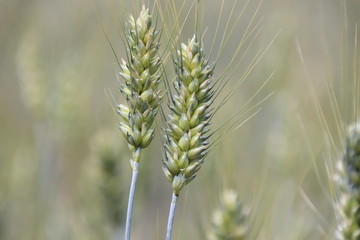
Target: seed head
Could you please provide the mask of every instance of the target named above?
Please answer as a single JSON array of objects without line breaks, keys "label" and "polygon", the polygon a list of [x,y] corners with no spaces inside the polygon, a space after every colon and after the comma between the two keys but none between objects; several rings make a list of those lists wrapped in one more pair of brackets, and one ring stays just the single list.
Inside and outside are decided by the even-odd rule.
[{"label": "seed head", "polygon": [[338,225],[335,234],[336,238],[340,240],[356,240],[360,239],[360,180],[359,182],[360,174],[360,123],[356,123],[349,128],[346,140],[346,148],[343,160],[339,165],[338,169],[339,177],[335,178],[341,191],[341,196],[337,205],[338,215]]},{"label": "seed head", "polygon": [[346,171],[350,187],[353,197],[360,203],[360,122],[350,127],[348,133],[346,140],[346,152],[344,156],[344,162],[346,167]]},{"label": "seed head", "polygon": [[335,233],[336,239],[341,240],[356,240],[360,239],[360,233],[359,222],[360,218],[359,205],[355,199],[349,193],[343,192],[341,196],[337,207],[338,217],[338,223],[337,228]]},{"label": "seed head", "polygon": [[179,194],[182,187],[194,179],[202,164],[208,148],[208,144],[206,141],[206,129],[209,124],[210,108],[212,95],[211,90],[211,77],[214,70],[208,64],[203,51],[195,35],[187,44],[181,44],[181,48],[177,53],[177,61],[174,62],[177,77],[174,83],[176,94],[172,96],[170,107],[171,113],[169,116],[168,126],[165,131],[166,140],[165,147],[165,156],[163,161],[164,165],[163,170],[169,181],[172,182],[173,189],[175,194]]},{"label": "seed head", "polygon": [[160,66],[161,62],[158,53],[159,44],[157,38],[158,32],[152,24],[152,19],[148,9],[143,6],[140,16],[136,19],[131,15],[126,26],[126,34],[128,58],[126,62],[123,58],[121,64],[121,70],[120,75],[124,80],[120,87],[121,92],[127,101],[126,105],[120,104],[118,107],[118,113],[121,118],[119,128],[128,142],[129,147],[133,152],[133,159],[136,163],[140,161],[140,153],[142,148],[146,148],[151,142],[154,136],[154,130],[151,128],[156,116],[161,98],[158,90],[158,86],[160,82],[161,75]]},{"label": "seed head", "polygon": [[43,68],[42,60],[40,57],[40,52],[39,45],[36,33],[32,28],[32,31],[28,31],[22,39],[19,46],[17,54],[16,63],[20,81],[21,93],[25,104],[33,114],[37,117],[42,117],[48,114],[46,110],[47,105],[46,94],[47,93],[46,78]]},{"label": "seed head", "polygon": [[123,201],[127,198],[123,182],[128,176],[126,172],[122,171],[123,167],[123,161],[127,157],[124,151],[127,147],[125,143],[119,140],[112,130],[99,130],[93,137],[90,142],[90,154],[82,167],[82,174],[80,180],[79,190],[80,194],[80,210],[84,216],[84,222],[86,229],[92,229],[88,231],[91,236],[84,236],[84,239],[109,239],[121,223],[122,226],[123,222],[122,216],[127,212]]},{"label": "seed head", "polygon": [[212,221],[212,228],[209,235],[209,240],[245,240],[247,232],[247,228],[245,224],[246,220],[246,215],[235,191],[231,190],[228,190],[223,193],[221,202],[219,207],[214,213]]}]

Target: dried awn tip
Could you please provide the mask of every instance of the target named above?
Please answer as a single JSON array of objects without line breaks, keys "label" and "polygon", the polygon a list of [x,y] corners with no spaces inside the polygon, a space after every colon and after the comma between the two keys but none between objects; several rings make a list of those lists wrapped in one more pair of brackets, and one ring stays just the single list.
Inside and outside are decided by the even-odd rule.
[{"label": "dried awn tip", "polygon": [[165,147],[165,154],[163,171],[168,179],[172,184],[174,194],[178,195],[183,186],[189,183],[194,179],[202,164],[208,148],[208,144],[206,140],[208,137],[206,128],[209,124],[211,113],[210,107],[212,103],[212,91],[211,78],[213,73],[213,69],[205,58],[205,55],[195,35],[187,44],[181,44],[181,48],[177,53],[178,60],[175,63],[175,69],[177,77],[174,83],[176,94],[172,96],[170,107],[171,112],[165,133],[166,140]]},{"label": "dried awn tip", "polygon": [[126,97],[127,105],[120,104],[117,111],[122,120],[119,124],[120,129],[127,141],[130,149],[133,153],[133,162],[140,162],[140,157],[141,149],[146,148],[151,142],[154,136],[154,130],[151,128],[157,113],[161,97],[158,88],[160,82],[161,74],[160,68],[161,62],[158,53],[159,44],[157,40],[158,32],[152,24],[151,16],[148,9],[143,6],[140,16],[136,19],[131,15],[126,26],[127,28],[125,33],[127,42],[127,48],[128,58],[126,62],[123,58],[121,64],[121,70],[120,75],[124,80],[120,88],[120,92]]},{"label": "dried awn tip", "polygon": [[209,234],[209,240],[242,240],[246,239],[247,232],[246,219],[247,214],[244,210],[242,205],[239,200],[236,192],[232,190],[224,191],[219,208],[215,211],[212,220],[212,228]]},{"label": "dried awn tip", "polygon": [[346,150],[342,161],[338,170],[340,176],[335,179],[341,191],[341,196],[337,206],[338,218],[338,225],[335,234],[336,238],[340,240],[356,240],[360,239],[360,121],[350,127],[346,139]]}]

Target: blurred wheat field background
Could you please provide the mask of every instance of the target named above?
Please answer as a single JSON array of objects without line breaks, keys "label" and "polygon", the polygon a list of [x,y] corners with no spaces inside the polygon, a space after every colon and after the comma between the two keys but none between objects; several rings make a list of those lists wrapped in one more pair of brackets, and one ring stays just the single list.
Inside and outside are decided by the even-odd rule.
[{"label": "blurred wheat field background", "polygon": [[[226,189],[234,189],[243,207],[248,239],[280,240],[301,239],[334,239],[337,217],[334,205],[338,200],[337,189],[332,179],[344,150],[344,132],[347,126],[355,121],[360,108],[359,56],[357,24],[360,20],[360,2],[353,0],[311,0],[295,1],[277,0],[255,1],[212,0],[196,1],[165,1],[146,2],[158,18],[163,29],[160,53],[164,52],[174,26],[185,24],[178,39],[184,43],[193,36],[197,10],[199,14],[204,50],[215,53],[209,56],[210,63],[215,60],[217,51],[223,51],[216,63],[215,76],[220,76],[231,60],[244,34],[249,37],[234,62],[240,61],[219,99],[224,99],[261,51],[263,55],[229,100],[213,118],[214,128],[218,127],[244,106],[245,110],[230,122],[230,130],[220,129],[225,135],[211,151],[198,175],[191,185],[185,187],[178,205],[174,226],[173,239],[207,239],[216,222],[213,214],[222,203],[221,197]],[[129,162],[130,154],[118,128],[112,100],[120,101],[119,85],[115,75],[119,70],[105,32],[118,58],[126,58],[126,53],[121,39],[122,23],[130,13],[138,14],[141,3],[128,1],[83,1],[5,0],[0,3],[0,239],[8,240],[37,239],[122,239],[131,171]],[[162,118],[158,116],[156,122],[156,134],[152,145],[144,151],[134,206],[132,239],[164,239],[171,188],[162,172]],[[170,55],[164,68],[171,73],[173,69]],[[174,17],[174,12],[179,14],[177,23]]]}]

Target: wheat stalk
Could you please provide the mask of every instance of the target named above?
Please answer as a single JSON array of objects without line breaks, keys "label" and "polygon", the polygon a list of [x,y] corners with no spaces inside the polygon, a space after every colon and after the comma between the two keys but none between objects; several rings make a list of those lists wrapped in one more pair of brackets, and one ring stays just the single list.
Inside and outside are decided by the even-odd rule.
[{"label": "wheat stalk", "polygon": [[120,129],[127,141],[132,154],[131,164],[133,172],[130,189],[126,223],[125,238],[126,240],[130,239],[133,202],[141,153],[142,149],[147,147],[151,142],[154,136],[154,130],[151,128],[157,113],[161,98],[158,90],[158,86],[160,82],[161,73],[160,69],[161,63],[158,53],[159,44],[157,38],[158,32],[152,23],[152,18],[148,10],[144,5],[137,20],[131,15],[127,23],[125,31],[128,57],[126,61],[122,58],[120,74],[124,80],[120,88],[121,93],[126,97],[127,105],[120,104],[118,107],[118,112],[122,120],[119,124]]},{"label": "wheat stalk", "polygon": [[211,230],[209,234],[209,240],[245,240],[247,235],[246,216],[247,215],[244,210],[242,205],[239,200],[237,193],[233,190],[226,190],[222,195],[222,197],[219,208],[214,212],[212,220],[212,226]]},{"label": "wheat stalk", "polygon": [[165,133],[166,140],[165,145],[165,156],[163,162],[163,170],[168,180],[172,183],[173,193],[169,216],[166,239],[170,240],[178,195],[183,187],[194,179],[202,164],[208,148],[208,144],[206,140],[208,137],[206,128],[209,124],[209,120],[211,112],[210,108],[212,101],[212,87],[210,79],[213,73],[213,68],[209,66],[196,35],[190,40],[188,41],[188,45],[181,43],[181,48],[177,53],[177,61],[174,62],[177,77],[174,83],[176,94],[172,96],[170,107],[171,112]]},{"label": "wheat stalk", "polygon": [[360,121],[350,127],[346,139],[346,148],[343,160],[339,165],[339,177],[336,178],[341,191],[341,197],[337,207],[339,218],[339,222],[335,234],[337,239],[342,240],[356,240],[360,239],[360,173]]}]

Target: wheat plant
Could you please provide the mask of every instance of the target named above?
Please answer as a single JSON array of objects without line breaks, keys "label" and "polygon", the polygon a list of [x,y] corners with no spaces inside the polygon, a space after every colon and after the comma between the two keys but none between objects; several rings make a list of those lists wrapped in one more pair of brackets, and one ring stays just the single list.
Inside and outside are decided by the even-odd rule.
[{"label": "wheat plant", "polygon": [[82,168],[83,172],[79,189],[80,195],[80,205],[81,209],[84,213],[84,229],[92,229],[84,232],[84,239],[118,239],[122,233],[122,229],[117,227],[124,222],[122,217],[125,212],[125,206],[124,201],[126,198],[125,190],[123,185],[124,179],[128,176],[123,171],[124,164],[121,160],[125,160],[126,156],[125,152],[127,145],[123,142],[119,141],[118,136],[108,129],[101,129],[95,133],[90,142],[90,152],[89,159],[86,160]]},{"label": "wheat plant", "polygon": [[336,178],[342,194],[337,207],[339,218],[336,234],[336,238],[340,240],[355,240],[360,239],[360,167],[360,123],[358,122],[349,128],[346,139],[346,146],[345,153],[342,160],[339,165],[339,177]]},{"label": "wheat plant", "polygon": [[172,96],[170,107],[171,113],[169,116],[168,125],[165,131],[166,142],[165,143],[165,154],[163,170],[167,178],[172,184],[173,191],[168,223],[166,239],[171,240],[172,229],[177,199],[182,188],[194,179],[204,161],[208,147],[207,138],[209,137],[207,128],[210,122],[212,98],[213,94],[211,80],[213,69],[205,58],[204,52],[197,37],[195,36],[186,44],[182,43],[181,48],[177,53],[177,59],[174,63],[177,77],[174,83],[174,87],[176,94]]},{"label": "wheat plant", "polygon": [[153,24],[149,10],[144,5],[138,18],[135,19],[131,14],[127,23],[125,35],[126,39],[127,61],[122,60],[120,74],[124,81],[121,85],[120,91],[126,99],[127,105],[120,104],[117,111],[121,117],[119,127],[127,141],[129,148],[132,153],[132,158],[130,161],[133,173],[131,182],[126,222],[125,237],[126,240],[130,240],[133,203],[140,159],[142,149],[146,148],[151,142],[154,136],[154,129],[151,128],[157,114],[159,105],[161,98],[158,88],[161,76],[161,62],[158,53],[159,44],[158,41],[158,32]]},{"label": "wheat plant", "polygon": [[222,195],[220,205],[216,210],[213,215],[212,220],[212,227],[210,231],[208,239],[211,240],[245,240],[247,236],[247,232],[248,230],[246,222],[247,214],[239,200],[238,194],[233,190],[226,190]]}]

